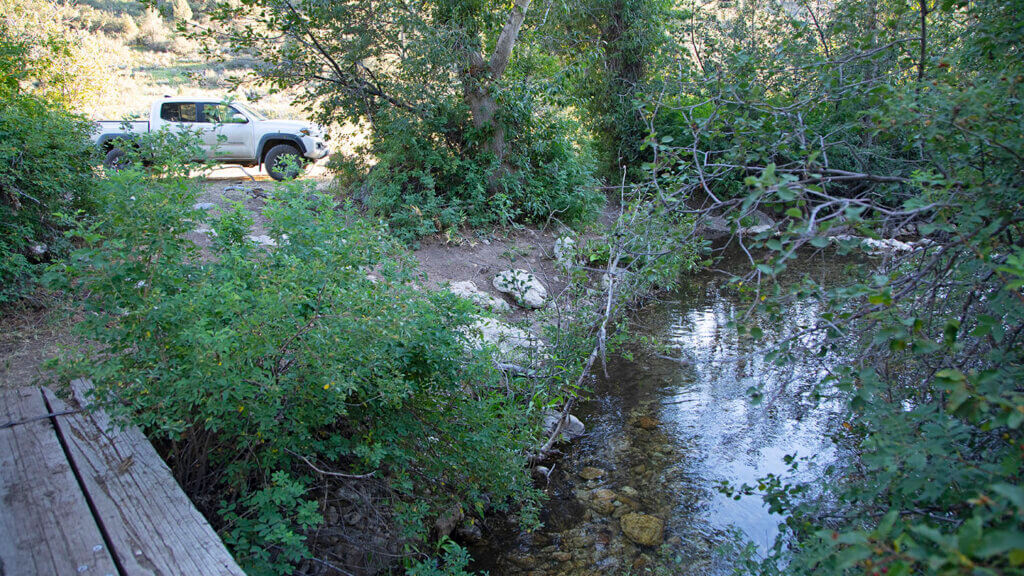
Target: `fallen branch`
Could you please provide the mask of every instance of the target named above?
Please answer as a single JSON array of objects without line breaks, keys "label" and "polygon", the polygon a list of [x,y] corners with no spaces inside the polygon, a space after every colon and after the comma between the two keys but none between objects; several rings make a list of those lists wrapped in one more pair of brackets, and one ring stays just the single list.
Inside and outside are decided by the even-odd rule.
[{"label": "fallen branch", "polygon": [[289,449],[284,448],[284,451],[300,459],[317,472],[323,475],[351,479],[366,479],[373,476],[374,472],[358,475],[347,474],[336,472],[327,471],[318,467],[305,457]]}]

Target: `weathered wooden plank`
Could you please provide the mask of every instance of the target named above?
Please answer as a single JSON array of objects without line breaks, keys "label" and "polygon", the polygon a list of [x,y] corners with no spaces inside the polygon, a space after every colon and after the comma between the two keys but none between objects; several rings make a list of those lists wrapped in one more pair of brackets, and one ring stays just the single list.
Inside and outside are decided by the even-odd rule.
[{"label": "weathered wooden plank", "polygon": [[[118,572],[49,418],[43,418],[0,429],[0,576],[65,575],[112,575]],[[48,413],[41,391],[37,388],[0,391],[0,423],[19,422]]]},{"label": "weathered wooden plank", "polygon": [[[57,426],[68,447],[71,460],[78,470],[87,493],[107,534],[113,552],[127,574],[136,575],[161,574],[244,575],[216,533],[196,509],[177,483],[168,468],[142,432],[135,427],[121,428],[112,426],[109,416],[101,410],[56,417]],[[88,383],[80,380],[72,383],[78,403],[83,402]],[[64,403],[47,390],[47,398],[53,411],[63,410]]]}]

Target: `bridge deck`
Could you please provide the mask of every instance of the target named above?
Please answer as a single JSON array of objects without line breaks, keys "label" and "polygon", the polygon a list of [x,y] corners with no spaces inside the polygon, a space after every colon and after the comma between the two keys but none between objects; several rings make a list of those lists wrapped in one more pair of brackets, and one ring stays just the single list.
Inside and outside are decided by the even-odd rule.
[{"label": "bridge deck", "polygon": [[114,428],[104,411],[77,412],[89,383],[77,380],[72,385],[76,398],[65,403],[48,390],[35,388],[0,390],[0,576],[45,575],[244,575],[213,529],[191,503],[145,436],[136,428]]}]

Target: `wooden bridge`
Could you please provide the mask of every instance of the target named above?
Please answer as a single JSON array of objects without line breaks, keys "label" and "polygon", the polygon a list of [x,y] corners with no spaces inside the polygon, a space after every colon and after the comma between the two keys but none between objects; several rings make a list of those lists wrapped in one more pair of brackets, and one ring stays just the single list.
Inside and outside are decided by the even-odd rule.
[{"label": "wooden bridge", "polygon": [[145,436],[137,428],[111,429],[110,419],[103,411],[79,412],[88,383],[78,380],[72,384],[76,399],[65,403],[48,390],[36,388],[0,390],[0,576],[65,575],[133,576],[138,575],[244,575],[213,529],[191,503]]}]

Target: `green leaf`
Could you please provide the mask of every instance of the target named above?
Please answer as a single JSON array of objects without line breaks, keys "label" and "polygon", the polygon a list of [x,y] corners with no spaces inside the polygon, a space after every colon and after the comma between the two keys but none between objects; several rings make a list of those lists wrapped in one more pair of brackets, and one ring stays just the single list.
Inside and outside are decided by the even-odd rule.
[{"label": "green leaf", "polygon": [[989,532],[984,533],[984,541],[974,554],[978,557],[987,559],[997,555],[1001,555],[1016,550],[1024,550],[1024,532],[1017,530],[999,530],[1001,531]]},{"label": "green leaf", "polygon": [[1017,508],[1018,513],[1024,513],[1024,486],[1001,483],[990,486],[990,490],[1009,500],[1011,504]]},{"label": "green leaf", "polygon": [[798,218],[796,219],[802,218],[803,214],[799,208],[793,207],[786,210],[785,214],[793,218]]}]

